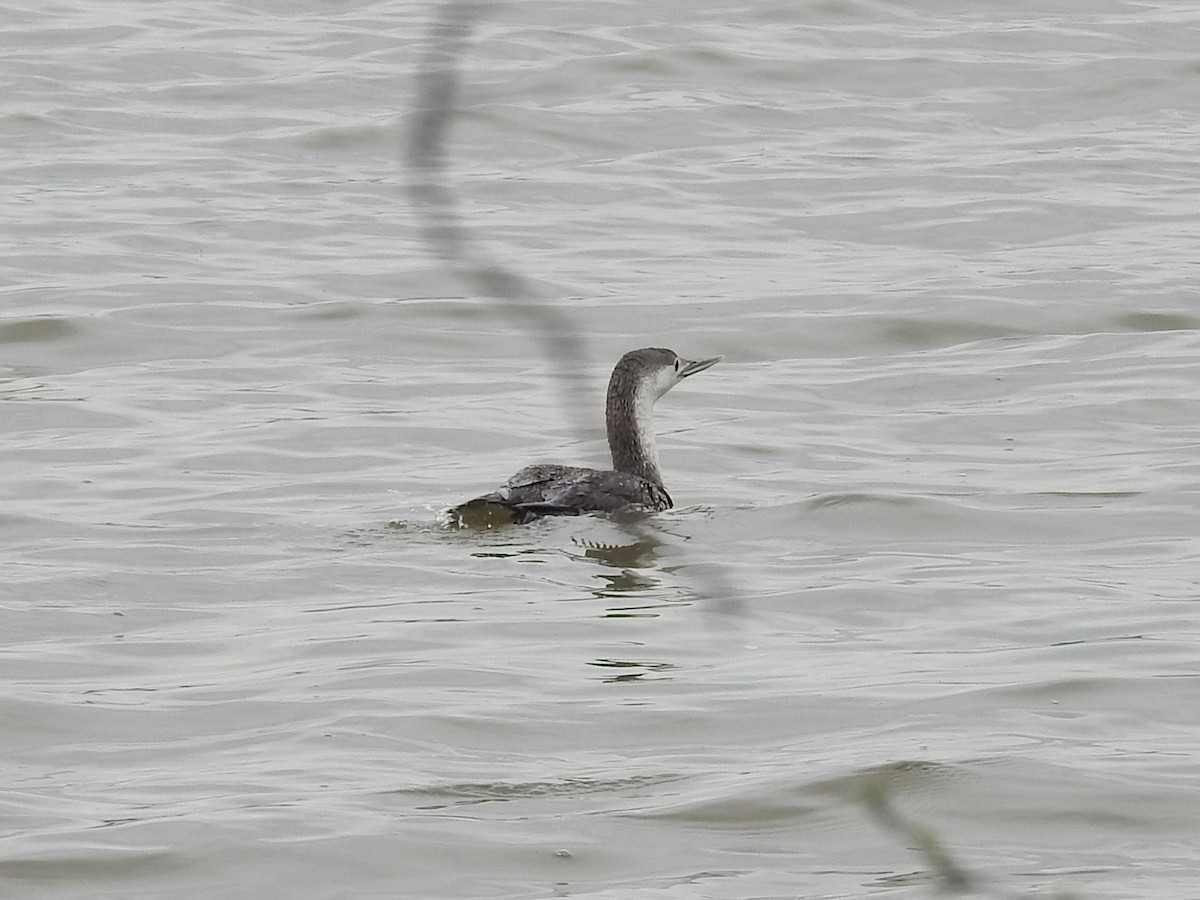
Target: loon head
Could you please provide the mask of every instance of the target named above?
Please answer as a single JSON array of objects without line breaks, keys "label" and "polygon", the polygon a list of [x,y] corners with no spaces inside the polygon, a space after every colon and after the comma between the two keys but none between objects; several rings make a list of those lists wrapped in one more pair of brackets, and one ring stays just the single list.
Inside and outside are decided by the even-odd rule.
[{"label": "loon head", "polygon": [[664,490],[651,423],[653,406],[656,400],[685,378],[710,367],[722,358],[717,357],[696,361],[683,359],[671,350],[659,348],[645,348],[626,353],[617,363],[609,383],[606,406],[606,420],[608,441],[615,471],[638,475]]},{"label": "loon head", "polygon": [[721,360],[721,356],[699,360],[686,360],[671,350],[662,348],[643,348],[626,353],[619,361],[613,371],[608,392],[620,391],[630,396],[645,396],[652,403],[685,378],[709,368]]}]

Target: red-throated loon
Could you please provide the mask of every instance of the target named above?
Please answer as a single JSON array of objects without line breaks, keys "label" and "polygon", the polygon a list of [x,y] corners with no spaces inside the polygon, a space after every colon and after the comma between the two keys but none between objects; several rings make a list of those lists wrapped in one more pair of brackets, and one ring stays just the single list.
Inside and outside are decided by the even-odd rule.
[{"label": "red-throated loon", "polygon": [[611,512],[630,507],[653,511],[669,510],[674,504],[663,483],[651,422],[654,402],[685,378],[709,368],[721,360],[722,356],[695,361],[681,359],[674,351],[658,348],[643,348],[626,353],[616,364],[609,382],[606,403],[606,426],[613,467],[612,471],[552,464],[536,464],[523,468],[498,489],[454,508],[450,514],[460,524],[483,524],[489,526],[500,520],[523,524],[546,515],[577,515],[588,512]]}]

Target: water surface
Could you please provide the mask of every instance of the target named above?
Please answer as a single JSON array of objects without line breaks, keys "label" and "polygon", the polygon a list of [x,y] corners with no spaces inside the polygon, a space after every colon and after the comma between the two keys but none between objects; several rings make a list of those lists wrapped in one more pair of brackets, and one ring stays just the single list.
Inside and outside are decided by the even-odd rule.
[{"label": "water surface", "polygon": [[[863,799],[875,790],[906,820],[931,828],[984,893],[1164,898],[1195,894],[1200,560],[1200,313],[1196,304],[1200,12],[1180,0],[963,7],[938,3],[522,3],[495,7],[477,25],[449,147],[452,179],[472,243],[569,314],[587,348],[569,410],[540,340],[428,252],[400,163],[421,40],[436,10],[423,4],[64,3],[3,13],[9,88],[0,110],[5,217],[0,325],[0,652],[7,686],[0,698],[0,882],[23,897],[926,897],[939,888],[933,867]],[[602,464],[602,383],[620,353],[646,344],[726,359],[659,403],[660,448],[676,510],[639,524],[576,518],[481,534],[444,528],[440,512],[536,459]]]}]

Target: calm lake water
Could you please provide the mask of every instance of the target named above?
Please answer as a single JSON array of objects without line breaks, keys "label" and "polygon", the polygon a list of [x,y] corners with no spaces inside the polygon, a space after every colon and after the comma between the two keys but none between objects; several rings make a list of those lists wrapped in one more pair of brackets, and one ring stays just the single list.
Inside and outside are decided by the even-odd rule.
[{"label": "calm lake water", "polygon": [[[432,5],[412,2],[62,2],[5,9],[0,317],[0,893],[29,898],[785,898],[977,896],[1200,898],[1200,56],[1200,8],[1191,0],[1075,3],[671,2],[529,0],[491,7],[475,26],[446,152],[470,253],[496,261],[562,315],[587,352],[546,340],[425,244],[401,163]],[[659,447],[676,510],[639,522],[580,517],[486,532],[448,529],[441,512],[535,460],[603,464],[602,389],[613,360],[639,345],[726,358],[658,404]],[[966,878],[957,882],[916,844],[928,828]]]}]

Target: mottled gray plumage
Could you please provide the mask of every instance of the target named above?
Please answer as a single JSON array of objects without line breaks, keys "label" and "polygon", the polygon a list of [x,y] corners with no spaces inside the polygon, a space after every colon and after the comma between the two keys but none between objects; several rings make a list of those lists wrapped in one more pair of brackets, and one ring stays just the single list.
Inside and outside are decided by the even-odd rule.
[{"label": "mottled gray plumage", "polygon": [[589,512],[613,512],[630,507],[654,511],[669,509],[674,505],[664,486],[651,424],[653,403],[682,379],[713,366],[721,357],[695,361],[683,360],[672,351],[659,348],[645,348],[626,353],[617,364],[610,378],[606,401],[606,426],[613,467],[612,471],[541,463],[523,468],[498,489],[453,509],[460,523],[495,524],[495,520],[524,523],[545,515],[576,515]]}]

